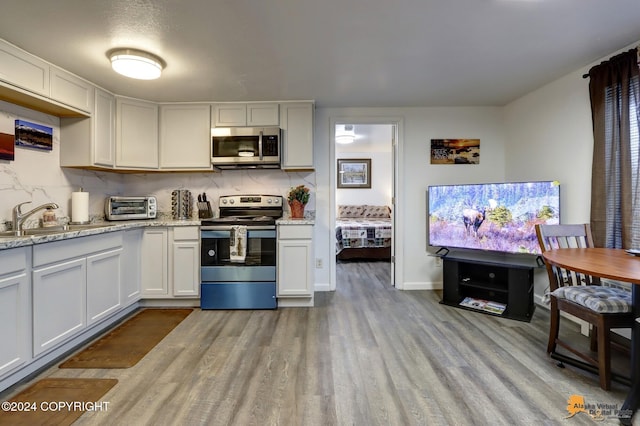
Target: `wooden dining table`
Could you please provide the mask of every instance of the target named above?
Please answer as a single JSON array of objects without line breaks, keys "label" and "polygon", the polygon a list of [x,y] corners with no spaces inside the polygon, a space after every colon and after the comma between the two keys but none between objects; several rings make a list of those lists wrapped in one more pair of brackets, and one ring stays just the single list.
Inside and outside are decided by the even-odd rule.
[{"label": "wooden dining table", "polygon": [[[640,317],[640,257],[635,256],[622,249],[594,248],[561,248],[547,251],[543,253],[544,260],[550,264],[585,274],[631,283],[633,312],[636,318]],[[632,417],[638,407],[640,400],[640,324],[637,320],[633,326],[631,338],[631,384],[629,392],[620,410],[619,420],[623,424],[631,424]]]}]

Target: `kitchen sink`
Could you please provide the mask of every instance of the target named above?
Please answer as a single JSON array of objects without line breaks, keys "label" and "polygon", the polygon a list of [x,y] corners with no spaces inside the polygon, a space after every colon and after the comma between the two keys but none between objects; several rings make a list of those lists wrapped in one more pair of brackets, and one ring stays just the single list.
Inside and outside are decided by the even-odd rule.
[{"label": "kitchen sink", "polygon": [[55,229],[43,228],[35,228],[33,229],[24,229],[22,235],[16,236],[14,231],[4,231],[0,232],[0,238],[10,238],[27,237],[37,235],[45,235],[56,234],[66,232],[59,228]]},{"label": "kitchen sink", "polygon": [[100,223],[93,224],[71,224],[48,227],[24,229],[21,236],[16,236],[14,231],[4,231],[0,232],[0,238],[8,238],[27,237],[43,235],[53,235],[68,232],[107,227],[112,225]]}]

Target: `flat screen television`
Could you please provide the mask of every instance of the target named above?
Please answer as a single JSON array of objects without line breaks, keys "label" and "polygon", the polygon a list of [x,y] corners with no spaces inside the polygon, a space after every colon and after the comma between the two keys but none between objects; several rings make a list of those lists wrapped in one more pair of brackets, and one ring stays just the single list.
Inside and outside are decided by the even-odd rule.
[{"label": "flat screen television", "polygon": [[540,251],[535,231],[535,224],[556,224],[560,222],[560,184],[556,181],[533,181],[531,182],[443,185],[428,186],[428,244],[433,247],[452,249],[468,249],[507,253],[519,253],[539,255]]}]

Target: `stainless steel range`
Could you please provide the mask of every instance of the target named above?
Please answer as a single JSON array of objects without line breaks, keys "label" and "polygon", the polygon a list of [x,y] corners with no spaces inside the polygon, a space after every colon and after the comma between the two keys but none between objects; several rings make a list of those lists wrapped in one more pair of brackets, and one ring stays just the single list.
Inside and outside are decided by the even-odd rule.
[{"label": "stainless steel range", "polygon": [[239,196],[222,196],[219,200],[219,217],[201,221],[201,309],[277,309],[276,288],[276,230],[275,221],[283,215],[283,197],[271,195],[243,195]]}]

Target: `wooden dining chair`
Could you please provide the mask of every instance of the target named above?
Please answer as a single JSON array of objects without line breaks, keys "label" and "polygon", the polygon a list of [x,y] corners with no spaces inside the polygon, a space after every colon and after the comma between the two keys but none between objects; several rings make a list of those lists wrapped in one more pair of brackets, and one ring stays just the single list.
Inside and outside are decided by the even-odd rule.
[{"label": "wooden dining chair", "polygon": [[[601,389],[609,390],[611,385],[611,341],[610,334],[612,328],[631,328],[635,320],[632,312],[630,292],[614,287],[602,286],[599,278],[558,267],[545,262],[550,284],[549,292],[550,302],[550,329],[547,350],[548,355],[556,354],[556,347],[560,346],[579,357],[598,371]],[[585,248],[594,247],[590,224],[567,224],[565,225],[536,225],[536,233],[542,252],[560,248]],[[590,353],[583,352],[572,346],[565,340],[560,339],[559,334],[561,312],[565,312],[591,324],[590,339]],[[597,350],[597,357],[591,355]]]}]

